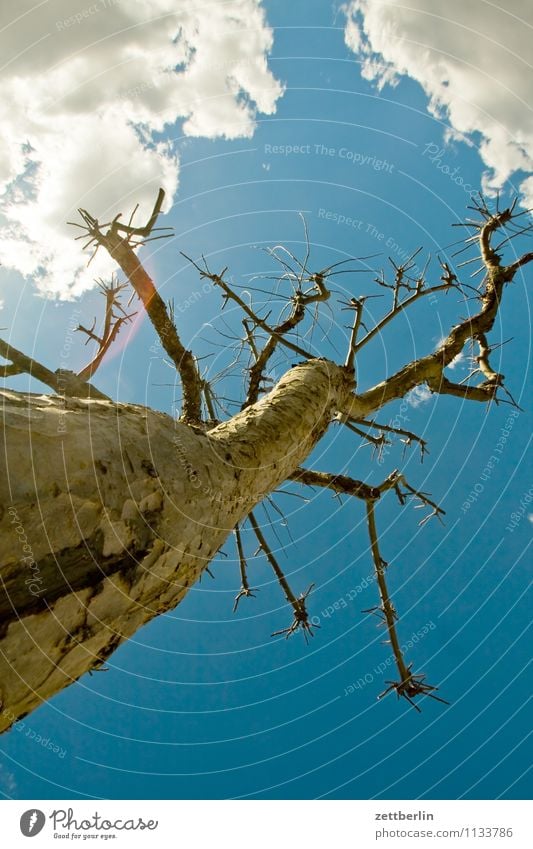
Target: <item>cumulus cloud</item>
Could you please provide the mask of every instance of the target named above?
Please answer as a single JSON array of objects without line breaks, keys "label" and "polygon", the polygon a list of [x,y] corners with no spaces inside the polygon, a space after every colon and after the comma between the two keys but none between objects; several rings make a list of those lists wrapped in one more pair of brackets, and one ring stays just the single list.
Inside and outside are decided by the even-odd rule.
[{"label": "cumulus cloud", "polygon": [[[479,153],[487,167],[483,188],[489,192],[503,185],[515,171],[533,171],[533,110],[531,104],[533,85],[533,68],[531,62],[531,40],[533,33],[533,15],[530,0],[508,0],[501,8],[484,0],[449,0],[445,5],[439,0],[412,0],[407,5],[399,0],[351,0],[344,7],[347,17],[345,32],[346,44],[361,57],[364,78],[376,81],[379,87],[397,82],[400,75],[407,75],[420,83],[429,97],[431,113],[447,117],[454,137],[472,142],[472,133],[480,133]],[[527,206],[533,206],[533,177],[523,179],[521,187]]]},{"label": "cumulus cloud", "polygon": [[425,384],[416,387],[407,394],[406,401],[411,407],[416,408],[429,402],[433,398],[433,394]]},{"label": "cumulus cloud", "polygon": [[140,202],[139,221],[148,216],[160,185],[166,189],[168,206],[178,186],[179,160],[175,145],[162,139],[162,132],[182,118],[184,135],[212,138],[251,137],[257,111],[271,115],[283,90],[266,65],[273,38],[258,0],[186,0],[101,0],[81,7],[66,0],[49,0],[44,5],[22,0],[15,7],[7,3],[0,6],[0,41],[3,64],[0,149],[0,263],[35,279],[42,292],[66,296],[82,292],[97,276],[109,272],[109,262],[100,251],[89,273],[71,228],[66,226],[81,205],[106,220]]}]

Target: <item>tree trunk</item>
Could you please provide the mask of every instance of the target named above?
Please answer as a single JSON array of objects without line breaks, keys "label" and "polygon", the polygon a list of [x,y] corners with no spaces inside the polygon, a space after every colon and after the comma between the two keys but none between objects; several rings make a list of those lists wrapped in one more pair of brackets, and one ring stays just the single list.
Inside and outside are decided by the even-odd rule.
[{"label": "tree trunk", "polygon": [[292,368],[268,396],[206,434],[144,407],[101,401],[3,392],[4,445],[0,483],[0,532],[2,540],[0,563],[0,732],[89,670],[101,665],[117,646],[156,615],[176,607],[201,574],[237,522],[299,466],[325,431],[335,410],[343,407],[352,387],[345,370],[325,360],[313,360]]}]

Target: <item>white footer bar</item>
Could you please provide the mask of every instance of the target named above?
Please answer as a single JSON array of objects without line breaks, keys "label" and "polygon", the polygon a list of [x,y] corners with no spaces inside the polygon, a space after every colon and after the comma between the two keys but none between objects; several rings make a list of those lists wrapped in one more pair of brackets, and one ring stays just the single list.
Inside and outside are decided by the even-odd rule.
[{"label": "white footer bar", "polygon": [[530,803],[523,801],[281,801],[36,801],[9,801],[0,802],[0,832],[2,845],[11,849],[22,846],[37,849],[68,844],[126,847],[183,847],[187,849],[318,849],[365,849],[369,847],[408,847],[414,849],[445,847],[505,847],[509,849],[533,849],[533,820]]}]

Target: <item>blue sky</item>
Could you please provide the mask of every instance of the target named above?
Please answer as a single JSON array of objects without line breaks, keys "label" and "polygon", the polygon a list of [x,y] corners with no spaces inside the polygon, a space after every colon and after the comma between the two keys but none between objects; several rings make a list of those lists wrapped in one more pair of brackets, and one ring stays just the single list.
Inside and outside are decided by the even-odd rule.
[{"label": "blue sky", "polygon": [[[383,423],[396,418],[429,441],[429,454],[421,465],[416,449],[389,448],[380,464],[354,434],[333,427],[307,465],[376,483],[400,465],[413,486],[430,491],[446,510],[445,524],[418,525],[419,513],[388,496],[378,510],[384,556],[390,561],[390,587],[400,615],[399,632],[408,657],[451,704],[449,708],[426,698],[421,715],[392,695],[377,701],[391,670],[389,654],[373,618],[360,612],[377,601],[361,503],[335,501],[326,492],[275,496],[289,524],[269,507],[272,529],[262,508],[257,511],[296,591],[316,583],[308,606],[321,625],[308,647],[299,633],[289,640],[269,636],[289,623],[290,615],[265,561],[251,558],[251,583],[261,591],[231,615],[239,580],[232,540],[212,568],[175,611],[152,622],[110,658],[108,671],[84,677],[0,739],[0,790],[10,798],[527,798],[531,796],[529,680],[531,508],[510,531],[509,526],[531,484],[529,413],[421,394],[380,412]],[[472,130],[468,142],[450,139],[450,119],[429,112],[427,88],[408,76],[380,90],[345,41],[345,16],[327,3],[263,3],[273,38],[267,66],[283,87],[238,138],[200,137],[187,131],[182,119],[153,133],[152,144],[163,141],[175,159],[179,184],[164,223],[174,227],[174,238],[151,245],[143,255],[165,298],[174,298],[179,330],[213,375],[231,359],[224,336],[241,319],[229,306],[222,317],[217,292],[207,292],[179,251],[198,257],[203,252],[216,270],[227,265],[236,285],[265,288],[275,284],[256,275],[277,273],[262,248],[282,243],[300,257],[306,250],[300,211],[309,231],[313,271],[349,257],[380,256],[352,263],[368,273],[335,277],[331,311],[324,312],[310,342],[319,354],[340,359],[347,337],[338,299],[376,291],[375,271],[423,246],[423,253],[450,259],[461,233],[450,225],[464,219],[471,192],[488,182],[487,167],[501,175],[503,201],[528,188],[526,167],[504,173],[504,142],[490,146],[490,123],[469,129],[452,103],[456,134]],[[55,279],[38,298],[32,281],[6,266],[1,275],[2,321],[13,344],[55,369],[59,349],[71,323],[99,314],[98,296],[84,284],[69,290],[54,254]],[[158,354],[152,329],[142,320],[109,357],[93,382],[112,396],[174,413],[180,394],[174,375]],[[432,349],[452,324],[471,307],[453,295],[418,305],[365,350],[358,367],[360,387],[372,386],[400,365]],[[509,288],[490,341],[513,340],[498,350],[508,387],[525,411],[530,408],[530,314],[526,270]],[[152,158],[147,179],[138,178],[138,192],[147,202],[158,175]],[[136,203],[135,177],[128,173],[123,213]],[[71,354],[72,368],[80,368],[89,356],[80,339]],[[459,380],[468,374],[468,351],[454,369]],[[209,136],[216,116],[195,119]],[[55,39],[65,34],[53,23],[65,19],[53,14],[48,20]],[[221,394],[236,392],[235,379],[219,385]],[[281,359],[272,372],[279,378],[291,360]],[[58,754],[36,741],[37,734],[60,749]],[[369,3],[367,38],[375,37]],[[438,265],[431,264],[428,276],[438,279]],[[374,316],[384,307],[369,300]],[[9,384],[23,389],[23,377]]]}]

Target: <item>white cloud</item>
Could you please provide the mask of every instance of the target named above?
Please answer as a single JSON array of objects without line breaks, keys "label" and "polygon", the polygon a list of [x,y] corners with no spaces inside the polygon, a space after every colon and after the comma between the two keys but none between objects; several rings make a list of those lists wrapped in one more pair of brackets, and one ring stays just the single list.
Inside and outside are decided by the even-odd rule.
[{"label": "white cloud", "polygon": [[433,398],[433,394],[425,384],[421,384],[410,391],[406,397],[407,403],[414,408],[416,408],[428,402]]},{"label": "white cloud", "polygon": [[[452,370],[465,365],[467,360],[466,354],[462,351],[454,357],[454,359],[448,364],[447,368],[452,369]],[[443,346],[447,338],[443,336],[437,341],[436,348],[439,348]]]},{"label": "white cloud", "polygon": [[452,370],[464,365],[465,357],[464,352],[461,352],[449,363],[448,368]]},{"label": "white cloud", "polygon": [[2,99],[0,103],[0,207],[1,217],[0,263],[36,279],[44,293],[76,294],[91,285],[94,277],[109,272],[110,264],[101,251],[87,273],[84,258],[65,221],[73,219],[80,204],[105,220],[140,203],[139,221],[148,216],[160,185],[166,189],[168,207],[178,185],[179,160],[174,146],[158,142],[158,133],[182,118],[184,135],[209,137],[250,137],[254,131],[256,111],[272,114],[283,89],[269,71],[266,60],[273,41],[259,0],[190,0],[178,3],[173,0],[103,0],[81,7],[66,0],[55,0],[35,5],[32,0],[22,0],[15,6],[4,3],[0,9],[0,43],[3,66]]},{"label": "white cloud", "polygon": [[[430,110],[435,114],[446,115],[453,129],[452,136],[470,138],[475,131],[481,134],[479,151],[487,169],[483,185],[487,192],[499,187],[517,170],[533,171],[533,111],[531,97],[533,89],[533,69],[531,61],[531,42],[533,34],[533,9],[530,0],[507,0],[502,9],[487,0],[449,0],[445,5],[439,0],[411,0],[407,5],[399,0],[352,0],[343,7],[348,17],[345,32],[346,44],[362,58],[363,75],[380,86],[398,81],[398,75],[408,75],[420,83],[430,99]],[[529,178],[521,184],[527,206],[533,206],[533,178]]]}]

